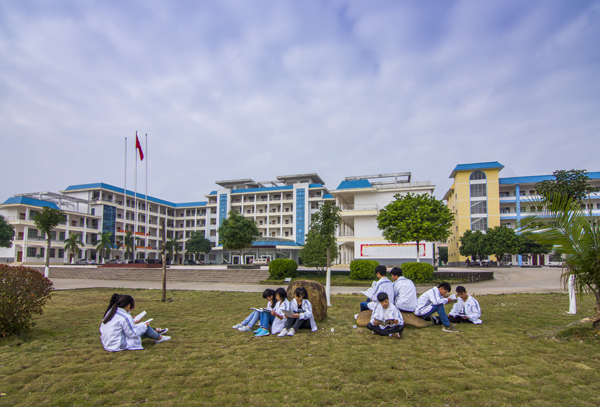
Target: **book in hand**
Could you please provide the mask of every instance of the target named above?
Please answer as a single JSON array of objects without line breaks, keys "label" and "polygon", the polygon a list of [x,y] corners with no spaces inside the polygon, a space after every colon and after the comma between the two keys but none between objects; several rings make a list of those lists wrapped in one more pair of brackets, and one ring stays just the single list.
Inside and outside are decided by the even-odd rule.
[{"label": "book in hand", "polygon": [[252,310],[260,312],[270,312],[271,310],[264,308],[259,308],[251,307],[251,311]]},{"label": "book in hand", "polygon": [[304,311],[300,309],[296,311],[286,310],[282,310],[283,314],[288,317],[293,317],[294,314],[298,314],[303,312]]},{"label": "book in hand", "polygon": [[374,322],[377,322],[380,327],[385,327],[398,325],[393,321],[396,321],[392,319],[388,319],[384,321],[378,319],[374,319]]},{"label": "book in hand", "polygon": [[133,317],[134,322],[140,321],[146,314],[146,311],[144,311],[137,315],[138,316]]},{"label": "book in hand", "polygon": [[374,296],[375,292],[376,282],[374,282],[372,286],[367,290],[365,291],[361,291],[361,293],[370,299]]},{"label": "book in hand", "polygon": [[136,326],[140,326],[150,322],[154,319],[152,318],[151,318],[147,320],[142,322],[136,323]]}]

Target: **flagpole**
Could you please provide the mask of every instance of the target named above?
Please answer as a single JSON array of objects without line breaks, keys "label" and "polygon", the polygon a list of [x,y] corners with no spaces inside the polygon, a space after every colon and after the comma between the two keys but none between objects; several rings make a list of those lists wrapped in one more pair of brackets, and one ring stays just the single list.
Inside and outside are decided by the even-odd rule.
[{"label": "flagpole", "polygon": [[135,156],[136,154],[135,162],[134,191],[134,217],[135,215],[134,224],[134,236],[133,251],[133,255],[134,261],[136,258],[135,252],[136,246],[137,223],[138,220],[137,205],[137,148],[137,140],[138,142],[137,134],[137,130],[136,132],[136,141]]},{"label": "flagpole", "polygon": [[124,232],[122,244],[123,250],[123,258],[125,261],[125,251],[126,253],[125,244],[126,222],[126,213],[127,209],[126,202],[127,201],[126,194],[127,188],[126,190],[127,180],[127,137],[125,137],[125,144],[124,148],[125,152],[124,171],[124,184],[123,201],[122,206],[123,204],[123,234]]},{"label": "flagpole", "polygon": [[145,136],[145,147],[146,151],[145,155],[146,160],[145,179],[145,247],[144,252],[146,261],[147,261],[148,233],[149,212],[148,205],[148,193],[147,189],[148,173],[148,160],[147,133]]}]

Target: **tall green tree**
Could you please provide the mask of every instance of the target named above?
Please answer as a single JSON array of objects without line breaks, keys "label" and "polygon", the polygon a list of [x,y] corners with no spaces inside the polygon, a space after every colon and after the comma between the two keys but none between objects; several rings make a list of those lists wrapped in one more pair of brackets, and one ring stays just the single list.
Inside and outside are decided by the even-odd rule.
[{"label": "tall green tree", "polygon": [[574,279],[574,284],[579,296],[589,292],[594,295],[596,300],[593,327],[600,328],[600,219],[596,216],[590,216],[588,212],[581,209],[576,197],[555,195],[545,202],[545,210],[543,214],[522,219],[521,224],[525,232],[530,232],[527,237],[542,245],[552,245],[555,252],[566,255],[565,264],[562,276],[565,283],[572,275]]},{"label": "tall green tree", "polygon": [[331,262],[333,247],[337,245],[336,238],[336,232],[342,223],[340,211],[340,208],[336,206],[334,202],[330,201],[325,201],[314,215],[311,222],[310,230],[315,232],[326,247],[327,264],[326,285],[326,293],[328,306],[332,305],[331,304],[330,286],[331,282]]},{"label": "tall green tree", "polygon": [[12,245],[12,241],[15,235],[14,226],[8,223],[2,215],[0,215],[0,247],[10,248]]},{"label": "tall green tree", "polygon": [[79,235],[75,234],[76,233],[71,233],[69,237],[64,241],[65,247],[65,251],[70,252],[72,257],[71,258],[70,263],[72,264],[77,256],[80,246],[82,246],[85,244],[79,239]]},{"label": "tall green tree", "polygon": [[495,256],[499,264],[502,262],[502,259],[505,254],[518,254],[520,247],[519,238],[513,229],[503,226],[497,226],[487,230],[487,243],[489,246],[486,250]]},{"label": "tall green tree", "polygon": [[409,193],[405,195],[395,194],[395,199],[383,208],[377,217],[378,226],[388,241],[399,244],[414,241],[417,245],[417,262],[419,262],[419,243],[423,241],[433,242],[446,240],[450,234],[451,225],[455,216],[443,202],[430,195],[425,194],[415,195]]},{"label": "tall green tree", "polygon": [[211,250],[211,244],[210,240],[206,239],[203,232],[197,231],[192,233],[190,237],[186,242],[186,252],[191,253],[195,255],[196,261],[198,258],[200,253],[208,254]]},{"label": "tall green tree", "polygon": [[94,244],[97,244],[96,249],[102,258],[102,264],[106,260],[104,259],[109,258],[111,251],[114,247],[111,237],[112,237],[112,232],[107,232],[105,233],[101,233],[99,239],[94,240]]},{"label": "tall green tree", "polygon": [[466,230],[464,234],[459,239],[459,252],[462,256],[471,257],[481,260],[486,256],[492,254],[491,250],[491,246],[488,242],[488,236],[479,230],[473,232],[472,230]]},{"label": "tall green tree", "polygon": [[135,241],[133,234],[131,231],[127,231],[124,236],[123,243],[124,243],[126,259],[130,260],[134,259],[133,258],[134,247]]},{"label": "tall green tree", "polygon": [[448,262],[448,247],[446,246],[441,246],[443,247],[439,247],[439,258],[442,263],[445,264]]},{"label": "tall green tree", "polygon": [[537,255],[548,254],[552,249],[552,245],[546,245],[540,244],[536,242],[528,237],[528,233],[524,234],[518,235],[519,243],[519,249],[517,254],[521,255],[528,259],[533,255]]},{"label": "tall green tree", "polygon": [[46,234],[47,246],[45,256],[45,277],[47,278],[49,274],[49,260],[51,244],[51,231],[55,229],[55,227],[62,223],[66,222],[66,214],[61,210],[45,206],[42,211],[37,213],[34,217],[34,223],[37,228]]},{"label": "tall green tree", "polygon": [[580,201],[587,197],[590,193],[598,191],[598,188],[590,186],[588,182],[590,179],[586,170],[577,170],[573,169],[568,171],[562,170],[558,170],[553,172],[554,180],[545,180],[538,183],[535,186],[536,193],[547,200],[551,200],[554,196],[567,197],[571,197],[576,201]]},{"label": "tall green tree", "polygon": [[175,264],[175,257],[178,256],[180,250],[180,246],[175,235],[172,236],[174,237],[169,238],[166,242],[165,247],[166,251],[168,251],[171,260],[171,264]]},{"label": "tall green tree", "polygon": [[218,229],[219,239],[224,248],[231,250],[240,250],[240,260],[244,263],[243,256],[243,249],[252,245],[253,243],[260,235],[256,222],[252,219],[246,218],[232,210],[229,213],[227,218],[223,220]]},{"label": "tall green tree", "polygon": [[[299,253],[299,257],[304,265],[308,267],[315,267],[320,272],[325,272],[327,268],[327,242],[314,230],[310,230],[306,238],[305,244]],[[336,258],[338,254],[338,248],[337,244],[332,245],[330,254],[332,258]]]}]

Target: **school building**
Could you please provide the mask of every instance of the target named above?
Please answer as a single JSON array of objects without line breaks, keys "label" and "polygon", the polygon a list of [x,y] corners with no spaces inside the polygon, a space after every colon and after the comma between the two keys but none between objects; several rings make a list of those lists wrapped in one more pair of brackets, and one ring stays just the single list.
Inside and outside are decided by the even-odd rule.
[{"label": "school building", "polygon": [[[347,177],[333,192],[327,189],[323,180],[315,173],[277,176],[274,181],[258,182],[248,178],[244,179],[217,181],[219,188],[204,196],[205,200],[195,202],[177,203],[142,194],[104,183],[72,185],[59,193],[43,192],[16,195],[0,205],[0,212],[15,228],[16,234],[11,248],[0,248],[0,262],[42,264],[45,256],[46,238],[34,225],[33,218],[45,205],[65,211],[68,220],[53,231],[50,258],[52,264],[70,263],[72,256],[65,251],[65,239],[74,233],[82,243],[75,259],[99,259],[95,242],[100,234],[110,232],[115,246],[110,255],[111,259],[125,259],[124,236],[130,231],[135,239],[135,260],[160,259],[161,226],[164,221],[167,239],[176,238],[181,248],[173,257],[172,264],[181,264],[191,259],[211,264],[249,264],[255,259],[298,258],[298,253],[303,246],[313,216],[325,201],[330,200],[340,206],[343,222],[337,236],[340,255],[336,262],[346,264],[355,259],[375,259],[384,264],[398,264],[416,259],[416,247],[414,243],[396,245],[386,241],[377,227],[376,217],[380,209],[392,201],[397,193],[433,193],[434,186],[427,182],[412,182],[410,173],[383,174],[372,176]],[[231,210],[256,221],[261,237],[249,248],[244,249],[242,259],[239,251],[229,251],[219,245],[218,226]],[[211,242],[213,247],[210,253],[195,259],[193,254],[186,253],[186,242],[194,232],[202,232]],[[421,242],[421,261],[434,262],[433,244]]]},{"label": "school building", "polygon": [[[496,161],[491,162],[460,164],[455,167],[450,176],[453,180],[453,184],[443,197],[447,205],[455,215],[455,220],[452,226],[451,235],[448,240],[448,264],[452,266],[464,264],[466,257],[459,255],[459,239],[466,230],[480,230],[484,232],[488,229],[501,225],[515,229],[521,218],[537,214],[537,208],[534,202],[540,198],[535,192],[535,184],[545,180],[554,180],[554,175],[541,175],[500,178],[500,173],[504,166]],[[525,256],[515,255],[505,255],[504,262],[521,265],[559,265],[561,257],[555,253],[544,255]],[[591,210],[593,215],[600,215],[600,193],[592,193],[589,202],[582,204],[585,208]],[[600,172],[589,172],[590,185],[600,186]]]}]

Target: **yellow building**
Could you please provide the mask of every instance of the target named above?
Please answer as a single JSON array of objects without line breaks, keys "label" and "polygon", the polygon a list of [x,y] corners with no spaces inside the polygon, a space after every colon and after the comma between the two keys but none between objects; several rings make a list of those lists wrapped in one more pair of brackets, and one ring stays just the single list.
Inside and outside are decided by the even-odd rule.
[{"label": "yellow building", "polygon": [[480,230],[485,232],[489,228],[501,225],[500,216],[499,183],[499,172],[505,167],[498,162],[486,162],[484,163],[458,164],[449,177],[454,179],[453,184],[447,192],[444,197],[450,210],[455,214],[455,218],[448,241],[448,265],[455,266],[465,262],[466,257],[459,255],[459,238],[467,230]]}]

